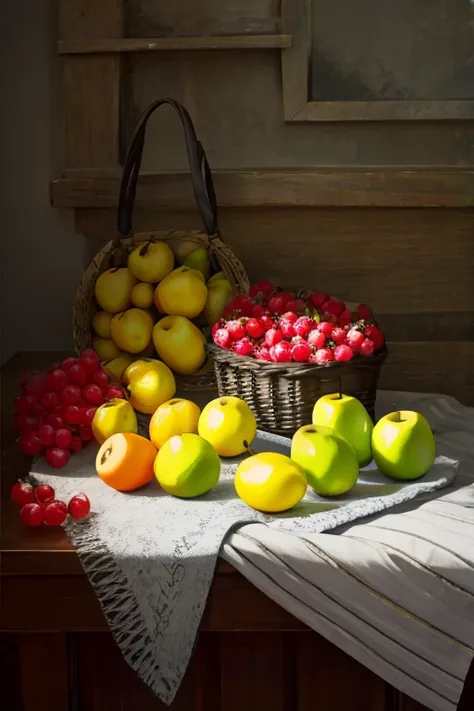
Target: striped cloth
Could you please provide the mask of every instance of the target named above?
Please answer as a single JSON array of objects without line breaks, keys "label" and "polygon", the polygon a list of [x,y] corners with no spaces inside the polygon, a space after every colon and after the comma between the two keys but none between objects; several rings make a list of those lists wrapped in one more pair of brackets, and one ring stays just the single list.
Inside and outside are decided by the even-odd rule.
[{"label": "striped cloth", "polygon": [[378,398],[378,417],[392,410],[395,402],[398,409],[411,409],[423,413],[429,420],[437,439],[437,453],[460,461],[459,472],[454,486],[403,505],[387,514],[374,517],[331,533],[297,534],[285,533],[260,524],[245,525],[228,538],[221,555],[269,597],[303,622],[362,663],[393,686],[434,711],[455,711],[474,652],[474,410],[446,396],[380,391]]}]

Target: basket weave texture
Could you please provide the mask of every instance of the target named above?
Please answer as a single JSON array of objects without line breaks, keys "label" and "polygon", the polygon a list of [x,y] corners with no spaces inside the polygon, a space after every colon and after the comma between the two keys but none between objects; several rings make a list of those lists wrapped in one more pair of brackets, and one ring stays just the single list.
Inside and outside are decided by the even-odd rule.
[{"label": "basket weave texture", "polygon": [[297,363],[272,363],[238,355],[212,344],[209,351],[214,361],[219,396],[236,396],[245,400],[255,415],[259,429],[291,437],[300,427],[311,423],[314,404],[322,395],[338,392],[353,396],[360,400],[373,420],[377,385],[380,369],[388,353],[386,346],[370,357],[356,359],[346,363],[331,363],[323,366]]}]

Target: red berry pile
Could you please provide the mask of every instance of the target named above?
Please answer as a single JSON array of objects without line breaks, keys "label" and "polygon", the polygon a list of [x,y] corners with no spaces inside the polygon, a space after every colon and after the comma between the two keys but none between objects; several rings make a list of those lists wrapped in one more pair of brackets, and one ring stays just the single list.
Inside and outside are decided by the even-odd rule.
[{"label": "red berry pile", "polygon": [[369,357],[383,347],[385,339],[368,305],[360,304],[353,313],[345,303],[332,298],[327,293],[305,292],[294,293],[281,291],[268,281],[261,281],[251,286],[249,295],[237,294],[228,305],[221,320],[212,327],[211,333],[215,344],[239,355],[252,357],[258,360],[283,363],[294,362],[328,365],[333,362],[347,362],[357,357]]},{"label": "red berry pile", "polygon": [[119,386],[110,383],[108,374],[102,369],[99,356],[91,349],[87,349],[77,358],[69,357],[61,363],[56,363],[46,372],[33,372],[24,374],[21,380],[21,394],[15,401],[15,425],[19,436],[19,445],[23,453],[29,456],[44,454],[47,463],[52,467],[61,468],[68,463],[71,453],[81,450],[85,443],[93,439],[91,424],[97,407],[113,398],[124,398],[125,394]]},{"label": "red berry pile", "polygon": [[24,524],[31,527],[35,527],[44,524],[51,526],[59,526],[64,523],[68,515],[77,520],[85,518],[90,513],[90,502],[87,496],[81,493],[72,497],[67,505],[62,501],[56,500],[54,488],[46,484],[39,484],[33,479],[19,481],[11,488],[11,496],[14,502],[21,506],[20,517]]}]

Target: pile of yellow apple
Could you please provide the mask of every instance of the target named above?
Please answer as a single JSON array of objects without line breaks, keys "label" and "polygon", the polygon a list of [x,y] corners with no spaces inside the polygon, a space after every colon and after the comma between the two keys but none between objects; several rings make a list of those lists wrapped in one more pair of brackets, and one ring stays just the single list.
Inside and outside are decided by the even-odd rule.
[{"label": "pile of yellow apple", "polygon": [[138,246],[129,254],[127,266],[107,269],[98,278],[95,285],[95,296],[98,308],[92,320],[94,350],[116,376],[120,377],[128,365],[137,358],[157,355],[174,373],[188,375],[197,372],[206,361],[205,338],[202,328],[211,326],[219,320],[232,295],[232,287],[222,271],[211,275],[211,267],[207,248],[190,241],[175,242],[174,250],[165,242],[151,240]]},{"label": "pile of yellow apple", "polygon": [[301,427],[292,438],[290,456],[274,452],[252,453],[251,446],[257,432],[256,420],[248,405],[237,397],[222,397],[209,402],[202,410],[193,402],[173,397],[157,407],[150,421],[148,439],[137,434],[137,419],[131,404],[125,400],[111,401],[98,408],[92,425],[94,434],[101,446],[96,459],[96,471],[106,484],[120,491],[130,491],[146,485],[155,477],[162,488],[171,495],[187,498],[199,496],[211,490],[218,482],[221,469],[221,458],[249,455],[237,466],[234,483],[237,494],[250,507],[266,513],[277,513],[293,508],[301,501],[309,487],[320,496],[335,497],[348,493],[356,484],[360,469],[373,459],[381,473],[395,479],[408,480],[420,478],[432,467],[435,457],[435,442],[429,423],[421,414],[409,411],[398,411],[385,416],[374,426],[365,408],[356,398],[339,393],[322,396],[313,408],[312,424]]}]

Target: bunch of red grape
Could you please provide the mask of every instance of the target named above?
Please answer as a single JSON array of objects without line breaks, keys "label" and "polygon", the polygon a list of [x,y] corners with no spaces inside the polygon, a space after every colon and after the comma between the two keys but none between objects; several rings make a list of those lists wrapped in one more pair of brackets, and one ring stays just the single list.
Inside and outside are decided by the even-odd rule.
[{"label": "bunch of red grape", "polygon": [[81,493],[72,497],[67,505],[62,501],[56,499],[54,490],[49,484],[39,484],[32,478],[18,481],[11,489],[11,496],[14,502],[22,507],[20,511],[21,520],[28,526],[35,527],[44,524],[51,526],[60,526],[65,522],[68,515],[77,520],[84,519],[90,513],[90,502],[87,496]]},{"label": "bunch of red grape", "polygon": [[82,449],[85,443],[93,439],[91,424],[98,406],[113,398],[125,398],[124,390],[118,385],[110,382],[109,375],[102,369],[99,356],[91,349],[87,349],[77,358],[70,357],[59,363],[54,363],[47,372],[36,372],[26,373],[20,381],[21,394],[15,401],[15,425],[19,436],[19,445],[24,455],[33,456],[44,454],[47,464],[59,469],[67,464],[71,454]]},{"label": "bunch of red grape", "polygon": [[297,295],[277,289],[271,282],[262,281],[252,285],[249,295],[237,294],[227,306],[222,319],[212,327],[211,333],[215,344],[242,356],[252,357],[258,360],[283,363],[294,362],[328,365],[333,362],[347,362],[356,357],[369,357],[382,348],[385,342],[384,334],[379,328],[369,307],[360,303],[353,313],[344,302],[331,298],[327,293],[301,292]]}]

